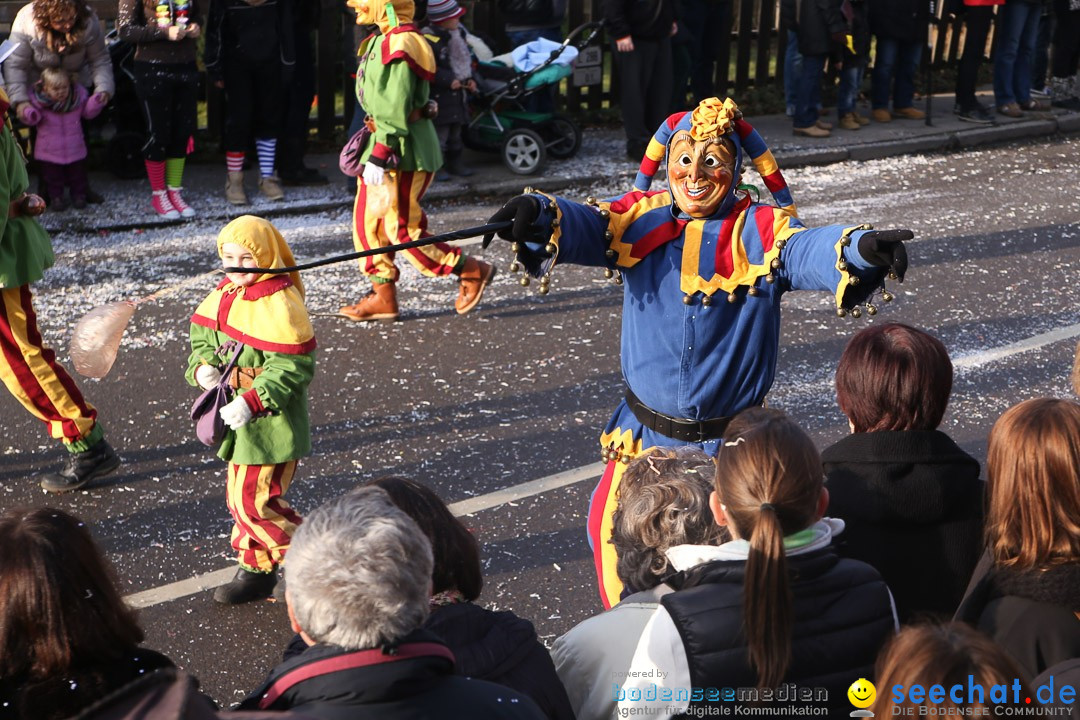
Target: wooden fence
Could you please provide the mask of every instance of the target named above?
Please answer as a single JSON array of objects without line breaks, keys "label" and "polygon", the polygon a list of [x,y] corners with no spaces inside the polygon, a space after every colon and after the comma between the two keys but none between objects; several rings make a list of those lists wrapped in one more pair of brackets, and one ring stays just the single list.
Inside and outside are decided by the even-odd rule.
[{"label": "wooden fence", "polygon": [[[732,0],[731,31],[718,38],[717,57],[729,59],[715,63],[714,85],[718,95],[730,94],[737,97],[748,89],[783,84],[783,63],[780,59],[786,33],[779,20],[779,0]],[[300,2],[319,2],[321,9],[316,41],[317,97],[313,121],[321,139],[330,139],[350,121],[355,103],[353,88],[355,23],[343,0],[296,0]],[[558,98],[562,109],[573,115],[591,114],[617,104],[617,73],[613,72],[611,39],[602,32],[596,45],[600,50],[600,83],[581,87],[565,79]],[[470,29],[491,42],[496,53],[508,50],[503,24],[495,0],[461,0],[468,10],[465,20]],[[933,25],[929,41],[930,58],[935,68],[955,62],[962,50],[962,33],[956,19],[937,17]],[[567,30],[602,18],[601,0],[571,0],[568,4]],[[222,99],[220,91],[210,85],[206,90],[208,132],[214,136],[219,127]],[[117,0],[88,0],[107,30],[114,26],[117,13]],[[5,34],[24,0],[0,0],[0,30]]]}]

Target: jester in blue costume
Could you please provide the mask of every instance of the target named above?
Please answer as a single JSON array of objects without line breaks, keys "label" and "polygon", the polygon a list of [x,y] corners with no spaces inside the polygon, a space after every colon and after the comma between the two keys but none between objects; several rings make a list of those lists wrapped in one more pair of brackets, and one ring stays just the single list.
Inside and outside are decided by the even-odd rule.
[{"label": "jester in blue costume", "polygon": [[[791,290],[824,290],[834,294],[838,315],[876,313],[875,295],[891,299],[883,284],[887,274],[901,281],[908,265],[903,241],[914,237],[909,230],[873,231],[869,225],[854,223],[807,229],[798,219],[791,195],[770,151],[730,99],[709,98],[691,111],[670,116],[651,140],[632,192],[613,199],[583,204],[531,190],[510,200],[490,221],[513,221],[499,236],[512,242],[517,261],[546,293],[553,268],[559,261],[599,267],[625,287],[622,320],[621,361],[626,393],[600,438],[606,470],[592,497],[587,528],[605,608],[619,601],[623,588],[615,573],[616,553],[610,539],[617,490],[625,463],[653,446],[696,445],[715,456],[729,418],[745,408],[762,405],[774,379],[779,344],[781,295]],[[740,185],[744,153],[748,153],[779,206],[756,203]],[[648,191],[649,184],[666,156],[669,191]]]}]

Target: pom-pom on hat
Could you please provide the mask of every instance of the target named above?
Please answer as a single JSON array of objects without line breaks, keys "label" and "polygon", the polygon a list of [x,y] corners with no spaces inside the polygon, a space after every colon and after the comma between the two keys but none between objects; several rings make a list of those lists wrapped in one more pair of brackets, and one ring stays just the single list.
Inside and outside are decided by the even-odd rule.
[{"label": "pom-pom on hat", "polygon": [[[758,132],[742,118],[742,114],[731,99],[708,98],[704,100],[691,112],[682,112],[671,115],[661,125],[650,140],[634,183],[635,190],[644,191],[648,189],[663,160],[671,137],[678,131],[687,130],[697,140],[727,135],[733,142],[738,150],[745,150],[751,158],[758,172],[779,206],[796,216],[796,208],[786,182],[773,155]],[[737,157],[736,168],[741,162]]]},{"label": "pom-pom on hat", "polygon": [[429,20],[433,22],[439,22],[463,16],[467,11],[454,0],[431,0],[428,5],[427,14]]}]

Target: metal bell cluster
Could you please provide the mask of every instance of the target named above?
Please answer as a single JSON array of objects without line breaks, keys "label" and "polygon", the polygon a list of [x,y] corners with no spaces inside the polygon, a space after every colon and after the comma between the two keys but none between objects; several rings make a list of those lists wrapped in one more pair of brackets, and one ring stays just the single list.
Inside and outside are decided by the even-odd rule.
[{"label": "metal bell cluster", "polygon": [[613,447],[610,448],[606,447],[601,450],[601,457],[603,462],[621,462],[624,464],[629,464],[632,458],[630,454],[619,452],[621,451]]},{"label": "metal bell cluster", "polygon": [[[623,277],[621,271],[610,268],[604,268],[604,277],[619,286],[623,286]],[[593,207],[599,207],[599,202],[597,198],[593,196],[588,196],[585,201],[586,205]],[[598,213],[605,221],[609,221],[610,215],[610,211],[606,208],[599,208]],[[614,261],[617,256],[617,252],[610,248],[605,251],[605,255],[608,260]],[[609,228],[605,232],[605,239],[609,244],[614,238],[614,234]]]},{"label": "metal bell cluster", "polygon": [[[868,318],[877,314],[878,308],[873,302],[874,293],[872,292],[863,305],[856,305],[850,308],[838,308],[836,312],[838,317],[850,316],[857,319],[863,316],[864,308]],[[894,299],[894,295],[885,288],[883,282],[880,288],[881,301],[888,303]],[[849,268],[842,251],[836,267],[842,272]],[[848,284],[854,287],[860,283],[860,278],[851,274],[848,278]],[[840,239],[840,247],[849,247],[851,243],[850,237],[846,235]],[[889,277],[896,280],[896,275],[890,272]]]},{"label": "metal bell cluster", "polygon": [[[551,228],[553,233],[552,240],[546,244],[545,249],[552,257],[552,262],[550,267],[554,267],[559,249],[558,243],[554,241],[558,238],[560,223],[560,215],[554,198],[530,186],[524,188],[523,193],[528,195],[539,194],[548,199],[548,210],[556,213],[556,217],[551,222]],[[519,243],[515,242],[510,247],[515,256],[515,260],[510,263],[509,270],[513,274],[523,270],[522,264],[516,259],[523,249]],[[552,279],[551,269],[539,278],[538,289],[539,294],[545,295],[549,293]],[[519,280],[521,286],[528,287],[533,280],[526,271]]]}]

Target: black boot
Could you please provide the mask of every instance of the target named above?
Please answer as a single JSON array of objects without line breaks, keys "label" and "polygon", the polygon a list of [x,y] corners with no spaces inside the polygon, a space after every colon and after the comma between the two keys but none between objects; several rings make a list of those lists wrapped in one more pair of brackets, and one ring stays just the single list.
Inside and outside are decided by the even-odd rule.
[{"label": "black boot", "polygon": [[114,472],[121,465],[121,460],[108,442],[103,439],[88,450],[78,453],[69,454],[63,469],[59,472],[46,475],[41,479],[40,484],[43,489],[52,493],[62,493],[77,490],[91,481]]},{"label": "black boot", "polygon": [[239,567],[235,576],[230,582],[217,588],[214,593],[213,598],[217,603],[232,605],[240,604],[271,597],[277,580],[277,573],[273,571],[267,573],[255,572]]},{"label": "black boot", "polygon": [[452,175],[460,177],[469,177],[475,174],[474,170],[463,163],[461,159],[461,150],[454,152],[448,152],[446,155],[445,170]]}]

